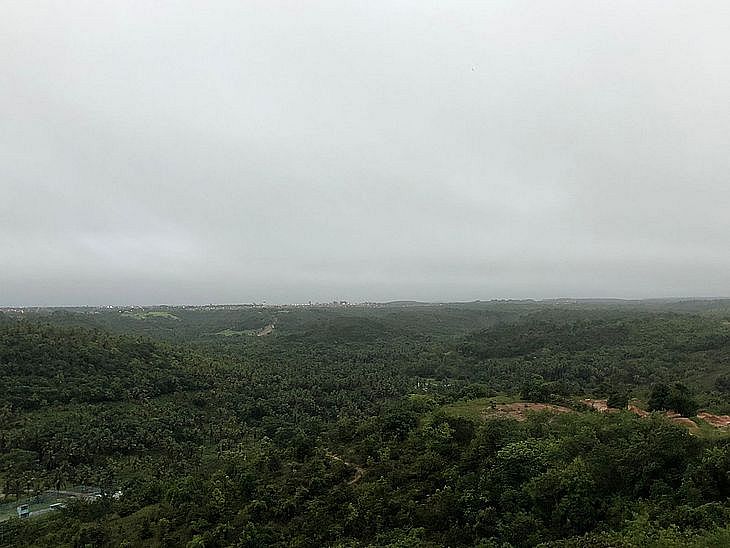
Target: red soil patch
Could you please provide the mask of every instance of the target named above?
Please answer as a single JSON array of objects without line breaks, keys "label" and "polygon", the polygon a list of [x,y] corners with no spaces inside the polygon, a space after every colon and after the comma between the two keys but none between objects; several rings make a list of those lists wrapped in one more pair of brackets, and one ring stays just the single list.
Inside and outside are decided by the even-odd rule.
[{"label": "red soil patch", "polygon": [[[698,425],[690,419],[682,416],[680,414],[673,411],[665,411],[663,414],[671,421],[676,424],[682,425],[690,429],[697,429]],[[650,413],[632,404],[629,404],[628,409],[630,411],[641,417],[646,417],[650,415]]]},{"label": "red soil patch", "polygon": [[645,417],[650,415],[650,413],[632,404],[628,404],[628,410],[641,417]]},{"label": "red soil patch", "polygon": [[549,411],[557,413],[562,413],[573,412],[568,408],[551,404],[537,403],[512,403],[508,404],[501,404],[497,405],[491,410],[487,410],[487,416],[492,417],[510,417],[522,422],[527,419],[527,414],[530,412]]},{"label": "red soil patch", "polygon": [[719,428],[730,426],[730,415],[716,415],[705,412],[701,412],[697,414],[697,417],[707,422],[714,427]]},{"label": "red soil patch", "polygon": [[619,409],[608,407],[607,400],[605,399],[583,399],[582,402],[586,405],[601,413],[608,413],[617,412]]},{"label": "red soil patch", "polygon": [[664,415],[675,424],[679,424],[687,427],[691,429],[695,429],[698,428],[697,424],[689,418],[683,417],[679,414],[675,412],[669,411],[665,411]]}]

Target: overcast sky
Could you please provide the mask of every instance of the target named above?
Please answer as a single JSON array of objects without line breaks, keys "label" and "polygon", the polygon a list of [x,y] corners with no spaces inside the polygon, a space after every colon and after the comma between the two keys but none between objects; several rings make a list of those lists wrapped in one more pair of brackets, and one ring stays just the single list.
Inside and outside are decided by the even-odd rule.
[{"label": "overcast sky", "polygon": [[443,301],[501,298],[711,296],[730,295],[730,2],[658,1],[356,1],[104,2],[4,0],[0,5],[0,305],[50,305],[414,299]]}]

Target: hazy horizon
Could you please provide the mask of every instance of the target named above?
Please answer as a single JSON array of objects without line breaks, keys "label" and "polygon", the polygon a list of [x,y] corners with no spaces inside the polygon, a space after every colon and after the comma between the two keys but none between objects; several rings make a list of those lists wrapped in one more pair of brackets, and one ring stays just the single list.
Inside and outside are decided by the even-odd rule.
[{"label": "hazy horizon", "polygon": [[0,309],[75,308],[125,308],[136,307],[141,308],[174,307],[236,306],[309,306],[339,304],[345,303],[352,306],[373,304],[378,305],[384,305],[401,302],[428,305],[440,305],[501,302],[527,302],[544,303],[557,301],[598,302],[640,302],[644,303],[661,301],[672,302],[717,301],[730,300],[728,296],[673,296],[644,298],[640,297],[571,297],[570,296],[536,298],[526,297],[504,298],[496,297],[487,299],[481,298],[458,300],[430,300],[404,299],[374,300],[370,299],[358,300],[334,299],[319,301],[298,301],[274,302],[266,300],[260,301],[216,302],[190,302],[130,303],[59,304],[55,305],[37,304],[20,304],[8,305],[0,303]]},{"label": "hazy horizon", "polygon": [[0,306],[60,306],[250,302],[367,301],[414,300],[439,302],[521,298],[664,298],[670,295],[728,295],[730,216],[730,122],[729,3],[711,1],[698,5],[672,1],[588,3],[576,1],[425,4],[421,2],[333,2],[101,3],[72,0],[67,2],[3,2],[0,43]]}]

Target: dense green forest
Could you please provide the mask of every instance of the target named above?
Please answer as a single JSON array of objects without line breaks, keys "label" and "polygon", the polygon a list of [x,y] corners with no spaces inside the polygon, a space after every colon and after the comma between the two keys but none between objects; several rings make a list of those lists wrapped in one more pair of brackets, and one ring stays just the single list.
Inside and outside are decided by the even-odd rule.
[{"label": "dense green forest", "polygon": [[[303,546],[458,546],[515,547],[730,546],[730,428],[721,424],[730,409],[730,303],[726,301],[569,302],[506,301],[435,305],[412,303],[339,307],[221,307],[25,310],[0,312],[0,546]],[[32,516],[16,518],[16,506],[28,503]],[[51,511],[43,511],[44,499],[63,501]]]}]

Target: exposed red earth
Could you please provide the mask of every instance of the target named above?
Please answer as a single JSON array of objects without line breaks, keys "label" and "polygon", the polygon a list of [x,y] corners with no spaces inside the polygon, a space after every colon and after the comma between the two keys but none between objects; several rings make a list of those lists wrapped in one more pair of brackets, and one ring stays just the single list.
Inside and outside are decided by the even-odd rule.
[{"label": "exposed red earth", "polygon": [[[528,411],[550,411],[558,413],[574,412],[566,407],[551,404],[524,402],[505,404],[498,404],[484,413],[485,417],[510,417],[520,421],[526,420]],[[730,427],[730,415],[716,415],[706,412],[700,412],[696,416],[716,428]],[[693,431],[699,428],[696,422],[673,411],[666,411],[662,414],[676,424],[682,425]],[[582,399],[582,403],[601,413],[608,413],[620,411],[617,409],[608,407],[606,399]],[[651,413],[633,404],[629,404],[626,409],[640,417],[647,417]]]},{"label": "exposed red earth", "polygon": [[678,413],[670,411],[666,411],[664,414],[669,420],[673,422],[687,427],[691,429],[697,429],[698,427],[696,423],[690,419],[682,416]]},{"label": "exposed red earth", "polygon": [[597,411],[602,413],[609,412],[615,412],[619,410],[614,408],[609,408],[606,399],[583,399],[582,402],[583,403]]},{"label": "exposed red earth", "polygon": [[716,415],[705,412],[698,412],[697,417],[705,421],[711,425],[717,428],[721,428],[730,426],[730,415]]},{"label": "exposed red earth", "polygon": [[632,412],[641,417],[645,417],[650,415],[650,413],[632,404],[628,404],[628,410]]}]

